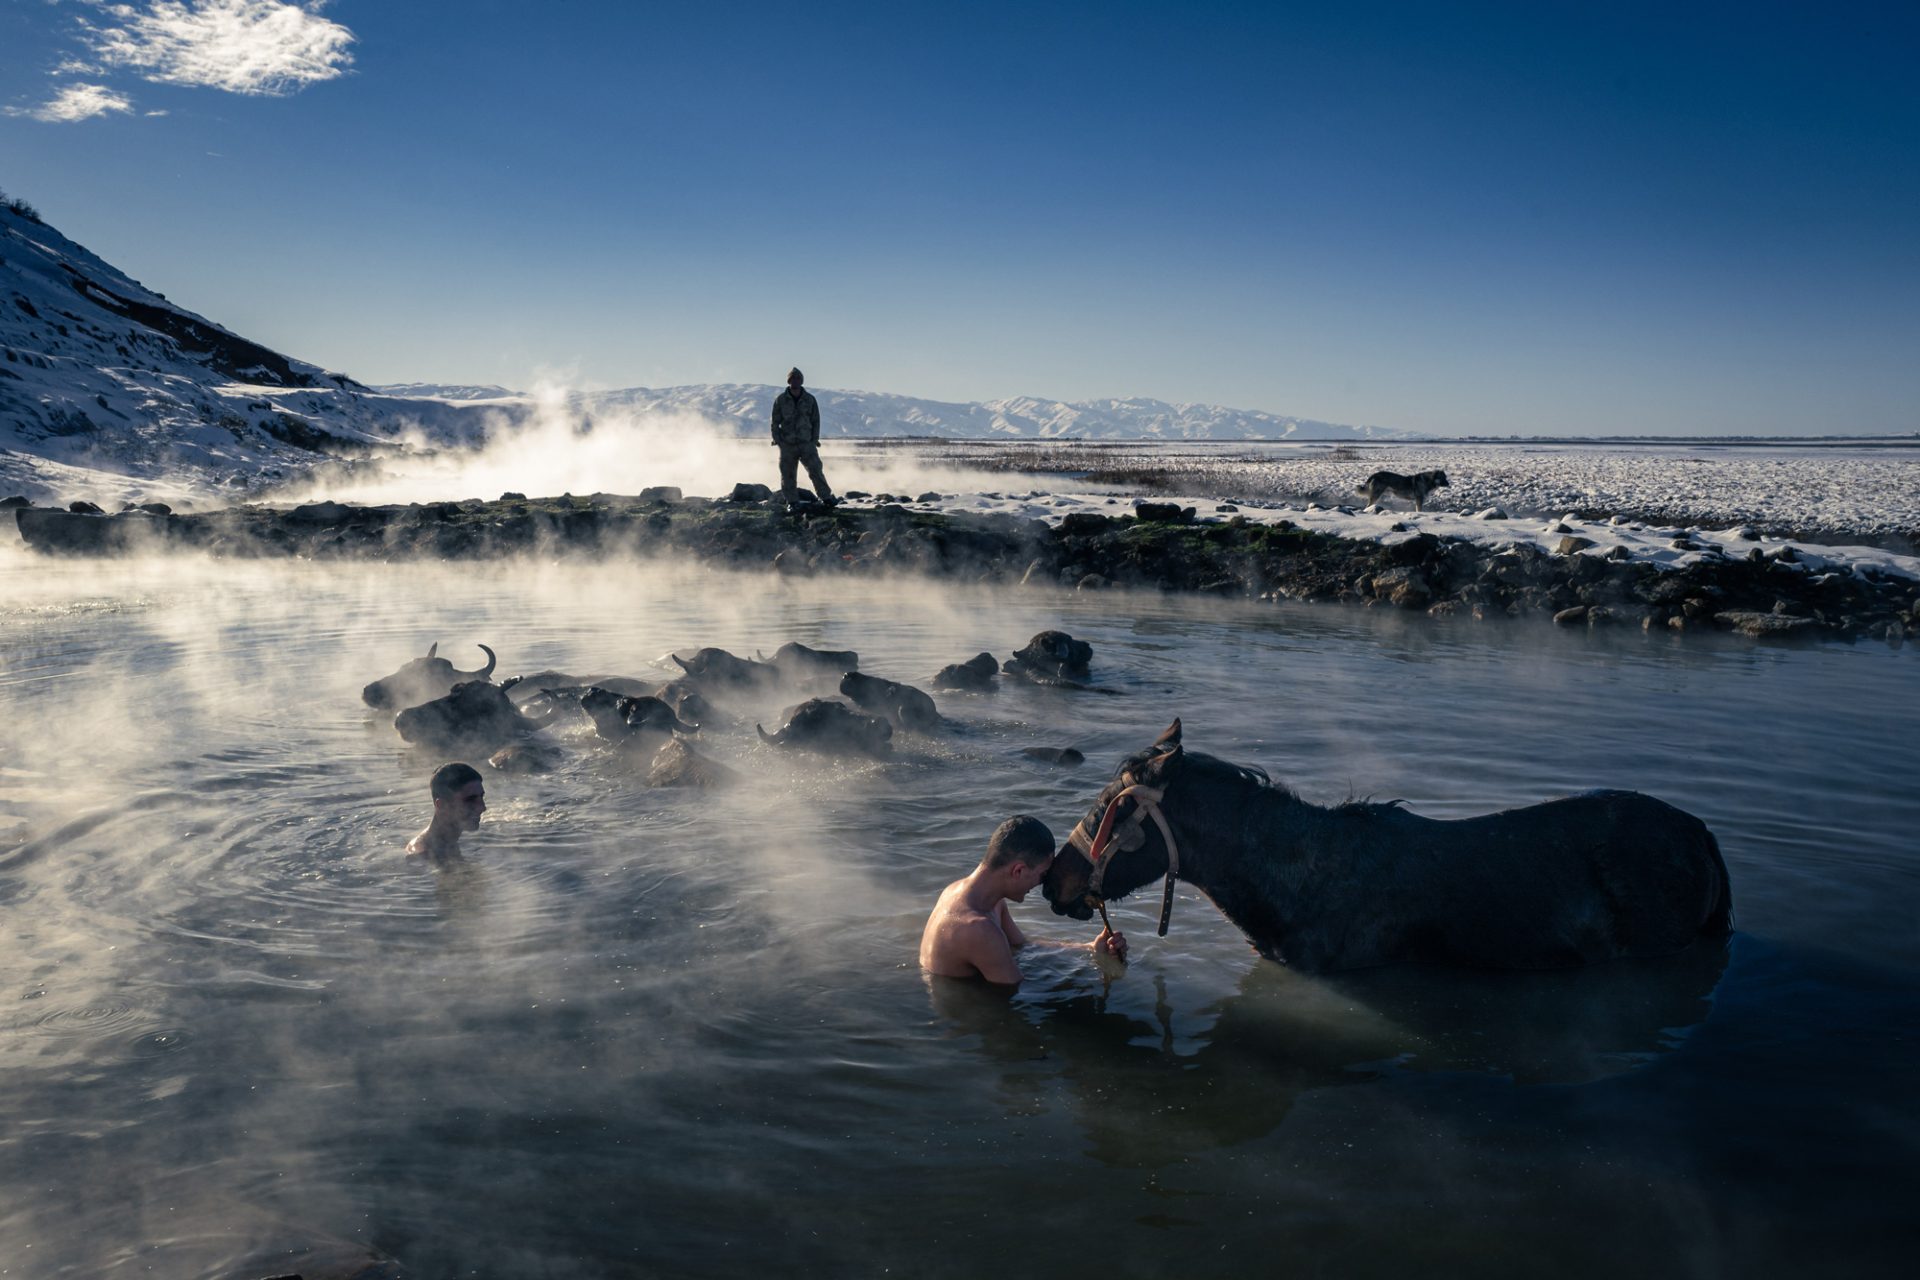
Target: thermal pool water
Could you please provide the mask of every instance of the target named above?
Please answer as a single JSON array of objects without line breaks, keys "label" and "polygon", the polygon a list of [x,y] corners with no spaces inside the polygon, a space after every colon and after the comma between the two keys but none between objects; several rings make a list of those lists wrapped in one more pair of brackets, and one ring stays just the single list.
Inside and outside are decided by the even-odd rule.
[{"label": "thermal pool water", "polygon": [[[954,1275],[1872,1274],[1916,1245],[1904,1189],[1920,1153],[1911,1082],[1920,957],[1911,734],[1920,703],[1913,650],[1561,631],[1340,609],[774,578],[655,566],[56,563],[8,554],[0,578],[0,1276],[244,1276],[288,1273],[371,1248],[420,1276]],[[1008,813],[1033,812],[1064,836],[1116,762],[1180,716],[1189,747],[1265,767],[1314,802],[1401,798],[1422,814],[1452,818],[1598,786],[1641,788],[1701,815],[1717,833],[1733,877],[1738,930],[1728,947],[1553,976],[1406,970],[1315,979],[1257,959],[1209,903],[1183,888],[1166,939],[1153,937],[1157,891],[1116,905],[1135,957],[1122,973],[1079,951],[1036,949],[1017,997],[922,978],[913,956],[926,909]],[[781,698],[702,732],[702,750],[747,775],[735,792],[651,791],[578,722],[555,733],[566,763],[546,777],[495,776],[466,869],[438,875],[403,857],[434,766],[359,702],[360,687],[435,643],[462,667],[493,646],[503,675],[547,669],[666,678],[670,649],[855,648],[863,670],[924,686],[935,669],[1057,627],[1092,642],[1100,694],[1008,685],[992,695],[937,695],[950,727],[875,764],[822,760],[761,746]],[[1084,943],[1092,931],[1052,915],[1036,892],[1015,915],[1035,937]],[[1077,771],[1024,759],[1033,745],[1083,749]]]}]

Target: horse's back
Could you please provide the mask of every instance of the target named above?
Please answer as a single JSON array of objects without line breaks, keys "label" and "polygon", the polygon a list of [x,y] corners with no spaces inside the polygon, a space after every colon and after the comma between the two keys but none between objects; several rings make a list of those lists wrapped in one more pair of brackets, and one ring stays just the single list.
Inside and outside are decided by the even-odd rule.
[{"label": "horse's back", "polygon": [[1430,823],[1422,833],[1430,870],[1422,909],[1412,914],[1404,934],[1407,960],[1506,968],[1566,968],[1619,957],[1673,954],[1703,936],[1724,936],[1732,926],[1728,875],[1715,837],[1700,819],[1654,797],[1630,791],[1597,791],[1469,819]]}]

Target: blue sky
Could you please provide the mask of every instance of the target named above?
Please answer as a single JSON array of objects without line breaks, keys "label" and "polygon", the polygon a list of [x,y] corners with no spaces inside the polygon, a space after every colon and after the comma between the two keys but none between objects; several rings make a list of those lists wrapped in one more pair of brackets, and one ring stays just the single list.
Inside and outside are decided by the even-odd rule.
[{"label": "blue sky", "polygon": [[1707,4],[694,4],[179,0],[9,0],[0,6],[0,187],[145,284],[243,334],[363,380],[530,383],[545,376],[594,387],[776,381],[796,362],[814,384],[942,398],[1153,396],[1448,434],[1880,433],[1920,429],[1920,5]]}]

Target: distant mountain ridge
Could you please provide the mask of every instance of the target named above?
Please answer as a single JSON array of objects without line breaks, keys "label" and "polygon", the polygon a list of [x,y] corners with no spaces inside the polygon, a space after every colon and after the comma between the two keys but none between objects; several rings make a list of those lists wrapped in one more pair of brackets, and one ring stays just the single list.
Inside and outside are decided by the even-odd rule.
[{"label": "distant mountain ridge", "polygon": [[[983,402],[945,402],[888,393],[814,388],[821,405],[824,437],[876,438],[919,435],[963,439],[1236,440],[1385,440],[1413,438],[1411,433],[1372,426],[1353,426],[1203,404],[1178,404],[1144,398],[1065,402],[1024,396]],[[612,412],[693,414],[718,421],[738,423],[742,432],[765,430],[770,399],[780,388],[765,384],[698,384],[685,386],[569,393],[566,403],[583,414]],[[532,402],[531,395],[497,387],[408,383],[373,388],[385,394],[458,403],[486,400],[496,403]]]}]

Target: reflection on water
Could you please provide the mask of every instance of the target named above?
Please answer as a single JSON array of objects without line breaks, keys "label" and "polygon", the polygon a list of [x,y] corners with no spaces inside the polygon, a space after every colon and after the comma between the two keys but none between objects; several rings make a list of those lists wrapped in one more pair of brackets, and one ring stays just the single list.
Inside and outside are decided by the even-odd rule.
[{"label": "reflection on water", "polygon": [[[1913,1243],[1891,1192],[1920,1149],[1906,1078],[1915,1010],[1915,797],[1903,772],[1916,698],[1911,656],[1876,647],[1781,649],[1105,595],[998,594],[891,583],[806,583],[629,567],[58,566],[0,561],[0,1088],[0,1236],[32,1275],[265,1275],[332,1258],[395,1257],[414,1275],[734,1274],[761,1267],[973,1275],[985,1268],[1209,1274],[1298,1265],[1332,1274],[1610,1272],[1865,1270]],[[1156,903],[1120,905],[1134,963],[1109,973],[1082,949],[1035,948],[1017,996],[920,976],[912,962],[925,910],[1008,812],[1034,812],[1064,831],[1117,761],[1179,714],[1195,747],[1267,767],[1319,803],[1365,793],[1453,817],[1603,784],[1642,788],[1703,815],[1721,838],[1741,911],[1733,946],[1567,974],[1490,975],[1412,969],[1312,978],[1264,962],[1190,889],[1166,939],[1152,937]],[[753,735],[782,699],[732,705],[701,746],[748,777],[735,794],[652,792],[581,723],[559,726],[556,773],[487,779],[490,809],[461,866],[438,874],[399,852],[426,819],[431,767],[359,703],[360,686],[431,644],[498,649],[504,675],[544,667],[667,676],[666,651],[716,643],[744,654],[789,640],[860,651],[863,669],[906,681],[1057,625],[1093,642],[1105,698],[1024,687],[939,698],[947,732],[901,738],[895,760],[850,765],[779,753]],[[1083,945],[1092,936],[1033,903],[1016,909],[1030,934]],[[1028,745],[1078,746],[1091,762],[1075,772],[1024,758]]]}]

